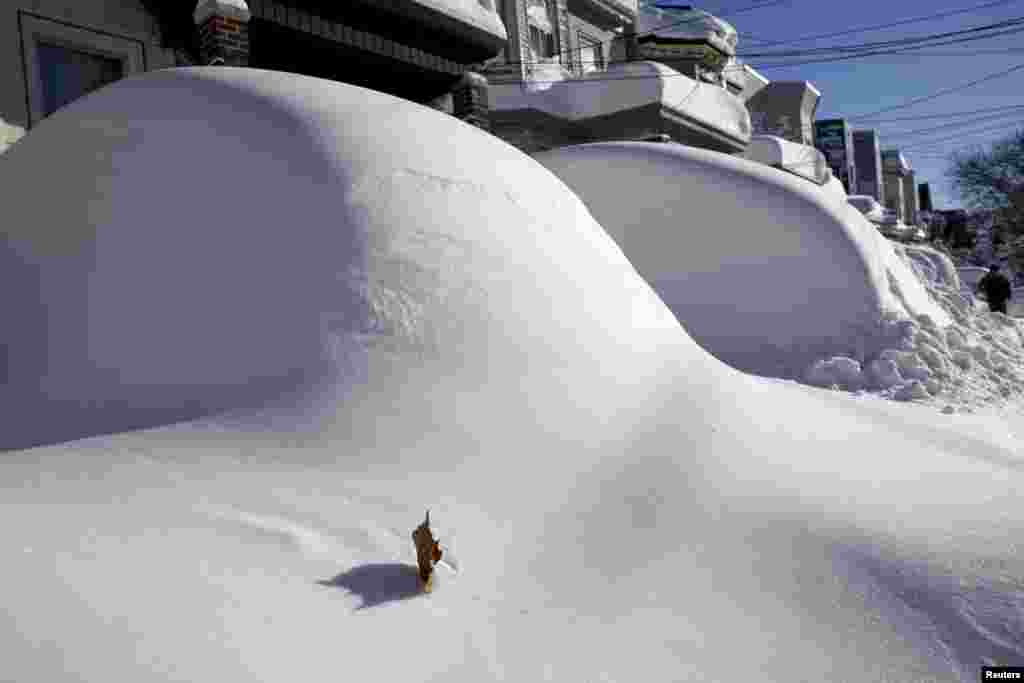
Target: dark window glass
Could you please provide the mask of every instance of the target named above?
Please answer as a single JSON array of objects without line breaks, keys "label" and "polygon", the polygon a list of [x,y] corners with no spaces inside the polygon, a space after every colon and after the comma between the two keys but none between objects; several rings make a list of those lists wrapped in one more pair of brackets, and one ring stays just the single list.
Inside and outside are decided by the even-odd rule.
[{"label": "dark window glass", "polygon": [[83,52],[56,45],[40,44],[38,48],[38,58],[43,90],[44,116],[48,116],[61,107],[99,88],[123,77],[124,73],[124,66],[121,60]]}]

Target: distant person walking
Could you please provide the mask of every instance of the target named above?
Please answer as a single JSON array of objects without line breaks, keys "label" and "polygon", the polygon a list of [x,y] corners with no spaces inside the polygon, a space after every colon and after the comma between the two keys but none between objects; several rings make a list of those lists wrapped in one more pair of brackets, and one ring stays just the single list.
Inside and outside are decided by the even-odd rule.
[{"label": "distant person walking", "polygon": [[1012,290],[1010,282],[1000,271],[999,264],[991,264],[990,272],[980,279],[977,285],[977,289],[984,292],[987,299],[990,311],[1007,314],[1007,301],[1012,297]]}]

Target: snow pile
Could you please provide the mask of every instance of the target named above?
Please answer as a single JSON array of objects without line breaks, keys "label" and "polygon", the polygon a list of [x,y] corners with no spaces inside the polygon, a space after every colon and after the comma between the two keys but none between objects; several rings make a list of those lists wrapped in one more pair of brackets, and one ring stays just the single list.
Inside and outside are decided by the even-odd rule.
[{"label": "snow pile", "polygon": [[747,159],[784,170],[812,181],[820,185],[825,184],[833,176],[822,152],[810,146],[798,144],[786,139],[771,135],[754,135],[742,156]]},{"label": "snow pile", "polygon": [[1024,390],[1024,322],[1014,318],[992,313],[968,291],[963,291],[957,271],[949,257],[935,249],[921,245],[894,245],[894,250],[909,263],[935,300],[948,312],[953,322],[942,334],[926,319],[920,319],[921,325],[908,334],[904,345],[915,352],[918,360],[923,360],[933,374],[936,387],[930,391],[935,403],[971,410],[1021,394]]},{"label": "snow pile", "polygon": [[[952,321],[872,225],[847,203],[843,190],[816,184],[761,164],[705,150],[640,143],[603,143],[563,148],[539,154],[535,158],[569,184],[697,341],[718,358],[742,370],[772,377],[801,378],[814,361],[847,355],[863,365],[903,337],[902,322],[924,315],[943,328]],[[625,203],[612,190],[628,184],[634,178],[639,184]]]},{"label": "snow pile", "polygon": [[[0,162],[8,220],[2,225],[5,334],[17,388],[4,387],[2,435],[8,447],[28,420],[54,441],[77,412],[91,431],[125,428],[137,400],[150,406],[155,424],[174,418],[174,400],[195,399],[203,420],[5,454],[0,463],[0,534],[7,549],[0,594],[4,673],[14,681],[294,681],[380,680],[636,681],[678,681],[731,679],[805,680],[971,681],[983,662],[1015,663],[1024,658],[1020,482],[1023,435],[1009,422],[985,416],[953,416],[740,374],[696,346],[574,194],[536,162],[494,138],[441,113],[363,89],[288,74],[206,68],[156,72],[118,82],[66,107],[35,129]],[[431,596],[417,594],[411,533],[428,508],[445,552]],[[642,197],[646,176],[619,188]]]},{"label": "snow pile", "polygon": [[1024,393],[1024,326],[1022,322],[1005,316],[992,314],[968,292],[962,291],[957,272],[948,256],[927,246],[893,245],[894,252],[906,261],[933,298],[953,321],[942,330],[929,316],[920,315],[911,320],[892,318],[888,321],[890,332],[885,348],[872,354],[865,366],[848,357],[839,357],[819,360],[810,367],[804,379],[811,384],[857,391],[868,390],[896,400],[922,400],[949,410],[973,410]]},{"label": "snow pile", "polygon": [[588,119],[658,103],[672,110],[686,114],[716,129],[725,131],[743,141],[749,140],[751,130],[749,113],[741,100],[724,89],[696,81],[660,63],[648,61],[611,64],[606,71],[569,79],[559,64],[546,64],[538,66],[532,80],[524,84],[491,84],[489,91],[491,107],[496,110],[534,109],[573,121]]},{"label": "snow pile", "polygon": [[[635,143],[604,143],[553,150],[535,157],[572,187],[698,342],[712,354],[739,369],[761,375],[900,400],[932,400],[966,408],[1024,391],[1013,364],[1024,363],[1024,345],[1015,321],[990,315],[961,293],[957,273],[948,257],[932,248],[902,246],[885,239],[849,201],[835,178],[821,188],[781,172],[709,151]],[[627,182],[627,176],[644,179],[629,203],[621,202],[611,189]]]},{"label": "snow pile", "polygon": [[[447,353],[460,364],[473,365],[458,349],[469,343],[486,356],[511,343],[501,362],[510,368],[535,354],[597,353],[609,344],[638,344],[637,329],[621,330],[611,302],[618,297],[636,325],[665,327],[662,305],[641,284],[630,265],[565,186],[517,150],[485,132],[453,127],[445,116],[427,116],[423,107],[360,89],[259,70],[180,69],[127,79],[49,119],[5,155],[0,185],[6,188],[5,248],[0,257],[4,310],[20,323],[5,328],[7,382],[0,389],[5,448],[185,419],[275,398],[318,381],[332,365],[361,378],[364,346],[389,352]],[[440,162],[425,145],[384,147],[345,126],[368,120],[399,130],[413,119],[417,134],[444,140],[454,133],[477,153]],[[586,270],[588,257],[608,273],[607,292],[585,291],[562,274],[565,262]],[[494,214],[516,222],[516,239],[549,255],[543,263],[511,252],[506,231],[479,233]],[[554,306],[554,293],[563,288],[588,297],[566,311]],[[548,341],[540,321],[575,340],[571,348]],[[483,163],[504,181],[481,186],[474,170]],[[529,319],[535,345],[507,334]],[[257,107],[263,115],[240,123],[233,112]],[[390,196],[417,196],[417,202],[392,202]],[[48,201],[54,187],[62,187],[61,202]],[[517,190],[521,174],[539,177]],[[513,274],[532,283],[526,292]],[[195,171],[195,159],[203,158],[203,174]],[[254,200],[285,196],[289,202]],[[449,226],[456,210],[463,220]]]}]

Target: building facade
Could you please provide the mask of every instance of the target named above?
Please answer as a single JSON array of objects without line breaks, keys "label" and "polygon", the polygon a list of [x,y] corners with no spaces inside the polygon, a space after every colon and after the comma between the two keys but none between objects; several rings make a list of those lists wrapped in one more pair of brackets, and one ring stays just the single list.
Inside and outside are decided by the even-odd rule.
[{"label": "building facade", "polygon": [[815,145],[824,155],[833,173],[839,180],[848,194],[855,194],[854,184],[857,176],[854,155],[852,129],[844,119],[824,119],[815,122]]},{"label": "building facade", "polygon": [[10,144],[27,130],[60,107],[104,85],[131,74],[166,67],[198,65],[247,66],[293,72],[360,85],[434,107],[487,128],[487,82],[479,73],[485,61],[498,55],[507,45],[507,34],[492,0],[351,0],[342,4],[315,0],[209,0],[170,2],[159,0],[15,0],[0,7],[0,43],[7,51],[6,68],[0,68],[0,148]]},{"label": "building facade", "polygon": [[853,135],[853,141],[856,177],[856,187],[855,194],[870,196],[884,206],[885,199],[881,153],[878,134],[873,130],[854,130]]},{"label": "building facade", "polygon": [[[502,15],[509,29],[509,44],[503,56],[489,63],[485,74],[492,86],[491,132],[529,154],[565,145],[606,140],[645,140],[672,141],[734,154],[744,150],[750,139],[749,114],[735,90],[749,82],[753,88],[762,86],[751,69],[737,69],[731,81],[725,77],[725,66],[735,53],[735,31],[725,23],[700,10],[685,9],[700,26],[683,36],[642,30],[651,20],[634,0],[502,0]],[[731,37],[731,41],[719,39],[720,33]]]},{"label": "building facade", "polygon": [[909,225],[918,225],[920,221],[920,216],[917,186],[915,180],[915,172],[910,168],[901,179],[903,185],[904,209],[905,222]]},{"label": "building facade", "polygon": [[907,201],[905,196],[906,184],[904,180],[912,169],[906,159],[898,149],[886,149],[881,152],[883,171],[883,177],[885,197],[885,207],[891,211],[895,212],[900,222],[906,222],[914,217],[907,214]]}]

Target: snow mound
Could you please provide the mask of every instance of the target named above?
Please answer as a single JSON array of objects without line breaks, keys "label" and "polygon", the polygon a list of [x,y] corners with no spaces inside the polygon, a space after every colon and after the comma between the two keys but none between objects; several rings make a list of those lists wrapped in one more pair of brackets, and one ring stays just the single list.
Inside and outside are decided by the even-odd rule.
[{"label": "snow mound", "polygon": [[[845,194],[749,160],[700,149],[642,143],[599,143],[552,150],[535,156],[575,191],[699,344],[726,363],[750,373],[800,380],[810,371],[814,384],[854,386],[863,380],[850,363],[827,360],[844,356],[865,367],[885,348],[898,345],[917,316],[927,316],[941,328],[952,321],[878,231],[845,201]],[[626,203],[613,190],[633,180],[641,179]]]},{"label": "snow mound", "polygon": [[[0,255],[9,382],[1,388],[4,445],[168,422],[191,400],[197,421],[8,453],[0,460],[1,534],[7,549],[0,594],[4,673],[14,681],[292,681],[300,662],[304,681],[371,680],[636,680],[669,681],[731,678],[789,682],[813,675],[825,679],[974,681],[979,662],[1022,658],[1020,435],[978,416],[947,415],[744,375],[717,362],[693,342],[575,195],[542,166],[499,140],[437,111],[359,88],[289,74],[202,67],[150,73],[103,88],[47,119],[0,160],[0,182],[7,191]],[[446,551],[433,595],[418,593],[409,536],[428,508]],[[946,342],[978,361],[969,340],[954,328]],[[643,176],[625,188],[642,196]]]},{"label": "snow mound", "polygon": [[[5,327],[7,381],[0,389],[5,421],[4,448],[192,418],[277,397],[316,381],[335,363],[362,374],[361,348],[444,356],[471,364],[457,349],[467,345],[480,350],[478,365],[499,347],[510,346],[503,362],[575,352],[544,340],[581,326],[606,325],[593,344],[626,343],[636,332],[622,330],[607,301],[648,301],[629,316],[639,324],[672,329],[671,317],[573,195],[528,157],[485,132],[458,126],[418,105],[355,88],[253,69],[181,69],[126,79],[51,116],[3,157],[0,182],[5,189],[5,247],[0,257],[4,309],[16,325]],[[477,152],[436,162],[420,144],[409,150],[383,147],[353,131],[370,111],[379,125],[402,129],[415,119],[419,134],[457,136]],[[565,263],[581,261],[610,271],[606,293],[584,290],[561,274]],[[513,235],[481,231],[495,213],[518,217],[517,242],[549,255],[542,260],[507,254]],[[534,343],[512,342],[506,326],[521,326],[529,315]],[[479,182],[473,160],[483,156],[502,182]],[[555,304],[560,287],[581,301],[567,307]],[[539,178],[526,193],[513,179],[521,174]],[[530,272],[528,289],[510,284],[515,272]],[[381,196],[416,196],[418,203],[381,201]],[[251,107],[263,116],[238,118]],[[50,199],[54,187],[62,188],[60,202]],[[584,334],[571,349],[591,343]],[[288,202],[257,200],[288,196]]]}]

